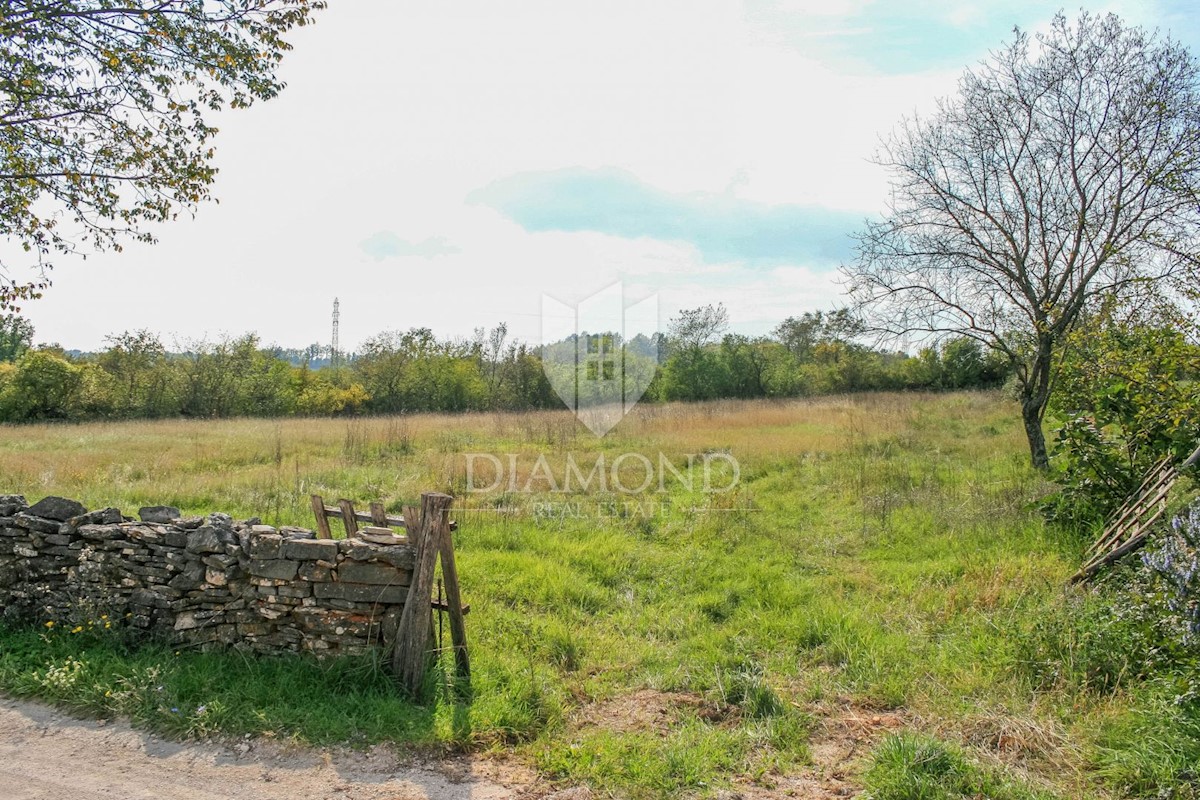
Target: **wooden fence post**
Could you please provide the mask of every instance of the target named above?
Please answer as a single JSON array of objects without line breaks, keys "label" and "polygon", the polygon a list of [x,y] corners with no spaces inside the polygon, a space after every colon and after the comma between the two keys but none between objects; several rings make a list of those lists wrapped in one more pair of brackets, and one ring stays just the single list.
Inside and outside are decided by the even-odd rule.
[{"label": "wooden fence post", "polygon": [[451,531],[448,525],[443,525],[438,537],[447,607],[456,667],[456,674],[461,679],[470,680],[470,668],[463,608],[457,572]]},{"label": "wooden fence post", "polygon": [[419,697],[429,664],[430,636],[432,625],[431,598],[435,567],[443,536],[449,536],[448,514],[453,498],[443,493],[425,493],[421,495],[422,504],[419,525],[413,525],[411,520],[406,520],[410,540],[416,551],[413,576],[397,630],[392,656],[393,671],[402,688],[413,698]]},{"label": "wooden fence post", "polygon": [[344,525],[346,532],[346,538],[352,538],[356,536],[358,532],[358,528],[355,511],[352,502],[347,499],[339,499],[338,504],[341,511]]},{"label": "wooden fence post", "polygon": [[323,539],[331,539],[332,535],[325,510],[325,506],[323,498],[319,495],[311,495],[311,504],[315,517],[317,528],[317,537]]}]

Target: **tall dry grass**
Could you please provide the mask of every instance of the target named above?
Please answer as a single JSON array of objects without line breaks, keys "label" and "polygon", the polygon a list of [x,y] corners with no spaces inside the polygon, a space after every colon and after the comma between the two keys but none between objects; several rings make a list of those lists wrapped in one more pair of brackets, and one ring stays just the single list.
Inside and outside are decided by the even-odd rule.
[{"label": "tall dry grass", "polygon": [[[516,477],[504,480],[525,488],[539,455],[560,475],[567,455],[585,465],[626,452],[643,453],[655,463],[660,452],[672,459],[709,452],[732,453],[745,469],[755,470],[775,461],[845,453],[889,437],[903,437],[920,428],[935,448],[958,455],[980,445],[944,420],[963,413],[1004,429],[1008,441],[1020,435],[1010,423],[1011,408],[994,394],[923,395],[869,394],[786,401],[722,401],[694,404],[640,405],[605,438],[596,438],[566,410],[455,415],[423,414],[375,418],[187,420],[0,426],[0,491],[38,498],[51,493],[76,498],[90,507],[117,506],[128,512],[147,504],[170,504],[196,514],[219,510],[285,524],[307,524],[310,493],[368,501],[376,498],[397,509],[430,489],[464,495],[467,452],[487,453],[516,458]],[[530,488],[546,490],[545,481]]]}]

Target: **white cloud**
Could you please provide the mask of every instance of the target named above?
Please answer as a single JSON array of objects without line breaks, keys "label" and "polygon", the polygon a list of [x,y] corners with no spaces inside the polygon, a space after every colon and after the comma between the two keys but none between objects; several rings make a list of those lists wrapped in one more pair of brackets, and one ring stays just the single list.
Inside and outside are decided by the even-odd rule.
[{"label": "white cloud", "polygon": [[434,258],[459,252],[459,248],[451,244],[445,237],[431,236],[419,242],[411,242],[400,237],[392,231],[379,231],[359,243],[359,249],[376,261],[394,258],[409,257]]}]

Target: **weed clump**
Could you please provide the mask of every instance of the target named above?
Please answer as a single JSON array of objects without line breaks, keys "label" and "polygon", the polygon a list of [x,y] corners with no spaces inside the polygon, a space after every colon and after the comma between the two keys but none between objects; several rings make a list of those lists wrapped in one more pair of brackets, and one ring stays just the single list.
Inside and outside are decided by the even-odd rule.
[{"label": "weed clump", "polygon": [[1091,759],[1104,783],[1133,796],[1189,799],[1200,796],[1200,652],[1200,504],[1193,504],[1163,529],[1140,558],[1109,573],[1092,590],[1065,598],[1060,607],[1046,610],[1020,640],[1018,662],[1038,692],[1061,691],[1085,704],[1124,694],[1137,702],[1100,719]]},{"label": "weed clump", "polygon": [[889,734],[872,754],[871,765],[866,773],[867,797],[873,800],[943,800],[983,797],[999,800],[1031,800],[1043,795],[970,762],[958,749],[931,737],[909,733]]}]

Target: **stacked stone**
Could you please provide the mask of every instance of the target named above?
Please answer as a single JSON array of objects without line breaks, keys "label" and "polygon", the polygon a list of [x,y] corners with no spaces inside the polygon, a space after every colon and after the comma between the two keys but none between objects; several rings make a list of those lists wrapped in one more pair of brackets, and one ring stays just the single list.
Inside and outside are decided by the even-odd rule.
[{"label": "stacked stone", "polygon": [[[143,508],[139,513],[143,523],[124,526],[121,533],[133,546],[134,552],[122,551],[123,559],[133,559],[136,565],[126,567],[142,585],[129,599],[133,626],[169,633],[167,638],[176,643],[206,646],[232,645],[237,642],[236,627],[228,616],[246,604],[241,599],[245,585],[241,539],[249,523],[236,523],[226,514],[181,518],[178,508],[160,506]],[[180,620],[187,618],[190,627],[180,628]]]},{"label": "stacked stone", "polygon": [[26,560],[36,557],[45,540],[23,525],[18,525],[18,517],[24,518],[28,505],[23,495],[0,495],[0,594],[4,599],[3,611],[6,616],[17,616],[30,613],[29,598],[37,583],[37,576],[33,571],[49,567],[30,564]]},{"label": "stacked stone", "polygon": [[185,592],[188,603],[174,619],[170,638],[176,643],[198,645],[206,649],[239,644],[238,626],[252,620],[247,611],[249,585],[245,569],[245,545],[249,529],[257,520],[237,524],[227,515],[213,514],[203,519],[181,521],[178,525],[186,534],[181,541],[184,569],[173,581],[173,587]]},{"label": "stacked stone", "polygon": [[99,522],[120,522],[122,518],[119,510],[111,509],[88,513],[86,508],[75,501],[57,497],[48,497],[29,507],[21,495],[2,495],[0,499],[0,595],[4,615],[14,617],[60,613],[75,601],[74,578],[82,547],[77,534],[79,527]]},{"label": "stacked stone", "polygon": [[106,517],[76,527],[77,538],[70,546],[78,552],[77,562],[70,570],[70,585],[83,598],[89,599],[95,608],[117,618],[126,618],[133,627],[147,631],[167,630],[173,611],[181,607],[181,594],[169,588],[168,583],[179,569],[179,560],[168,542],[169,529],[163,526],[125,520],[115,509],[107,512]]},{"label": "stacked stone", "polygon": [[50,620],[77,619],[83,606],[175,644],[209,649],[230,646],[268,653],[306,650],[324,654],[361,652],[391,636],[406,598],[413,561],[412,550],[400,536],[388,545],[360,540],[318,540],[310,529],[265,527],[255,519],[237,523],[224,513],[183,519],[175,507],[143,507],[139,522],[124,518],[116,508],[88,513],[79,503],[50,497],[30,508],[21,496],[0,496],[0,607],[10,616]]},{"label": "stacked stone", "polygon": [[355,539],[341,541],[316,539],[312,531],[293,528],[276,529],[260,525],[251,528],[247,569],[257,597],[254,606],[264,623],[244,631],[244,641],[256,649],[274,650],[282,647],[320,651],[360,652],[380,639],[385,631],[394,627],[407,594],[413,561],[412,549],[406,546],[383,546]]}]

